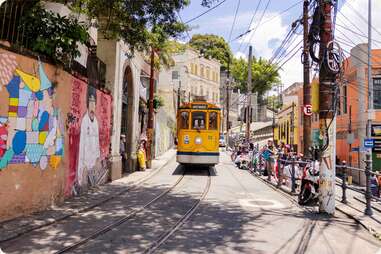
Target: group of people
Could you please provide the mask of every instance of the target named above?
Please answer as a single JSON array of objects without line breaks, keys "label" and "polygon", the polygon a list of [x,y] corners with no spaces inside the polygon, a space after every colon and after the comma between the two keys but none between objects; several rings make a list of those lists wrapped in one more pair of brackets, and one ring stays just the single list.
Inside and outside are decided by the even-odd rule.
[{"label": "group of people", "polygon": [[[283,168],[290,163],[292,157],[297,155],[292,151],[292,146],[281,142],[278,146],[274,144],[273,140],[268,140],[266,145],[260,148],[252,143],[245,143],[249,145],[238,144],[235,148],[235,152],[232,158],[237,164],[238,156],[244,153],[249,153],[252,155],[251,162],[251,168],[257,171],[263,171],[263,174],[270,179],[272,175],[277,175],[277,171],[280,167]],[[280,165],[275,164],[279,160]]]}]

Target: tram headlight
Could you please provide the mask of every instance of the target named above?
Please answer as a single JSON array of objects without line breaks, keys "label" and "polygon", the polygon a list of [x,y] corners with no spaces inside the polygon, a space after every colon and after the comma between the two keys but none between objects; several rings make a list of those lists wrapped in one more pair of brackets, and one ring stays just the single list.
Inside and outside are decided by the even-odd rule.
[{"label": "tram headlight", "polygon": [[200,137],[196,137],[195,140],[195,144],[201,144],[202,142],[202,138]]}]

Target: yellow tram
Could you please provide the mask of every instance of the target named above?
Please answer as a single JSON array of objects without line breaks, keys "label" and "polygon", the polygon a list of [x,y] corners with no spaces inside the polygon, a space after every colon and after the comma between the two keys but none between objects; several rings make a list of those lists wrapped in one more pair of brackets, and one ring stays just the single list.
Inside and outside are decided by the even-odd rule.
[{"label": "yellow tram", "polygon": [[208,103],[204,101],[196,101],[189,103],[183,104],[179,109],[177,113],[177,138],[178,142],[177,149],[177,162],[181,164],[188,165],[195,164],[212,166],[219,163],[219,147],[220,125],[221,118],[220,113],[220,108],[213,104]]}]

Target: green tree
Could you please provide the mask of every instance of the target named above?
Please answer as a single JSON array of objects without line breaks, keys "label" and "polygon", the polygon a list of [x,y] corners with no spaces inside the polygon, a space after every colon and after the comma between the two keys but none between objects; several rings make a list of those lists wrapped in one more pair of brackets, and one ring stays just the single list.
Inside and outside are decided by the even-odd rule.
[{"label": "green tree", "polygon": [[272,95],[267,97],[267,103],[268,107],[274,110],[278,110],[281,109],[282,105],[281,106],[281,101],[278,95]]},{"label": "green tree", "polygon": [[[259,96],[264,96],[265,92],[271,89],[272,85],[280,82],[279,77],[280,79],[277,66],[262,58],[256,59],[258,58],[253,57],[252,66],[252,92],[257,92]],[[241,58],[233,60],[233,64],[231,70],[232,76],[237,83],[237,88],[241,89],[241,91],[246,92],[247,90],[248,63],[246,59]]]},{"label": "green tree", "polygon": [[192,36],[191,40],[189,41],[189,45],[201,53],[207,58],[213,58],[219,61],[223,68],[227,68],[228,62],[228,58],[233,59],[233,55],[230,47],[223,37],[212,34],[197,34]]},{"label": "green tree", "polygon": [[189,0],[138,0],[78,0],[73,2],[71,6],[78,11],[85,12],[89,17],[98,19],[99,25],[99,30],[107,39],[122,39],[130,46],[131,50],[147,50],[154,46],[159,47],[169,38],[178,38],[187,29],[186,25],[178,21],[177,13],[189,4]]},{"label": "green tree", "polygon": [[23,42],[23,46],[43,55],[50,57],[56,62],[60,62],[69,67],[75,57],[81,56],[78,47],[78,43],[86,44],[88,41],[87,27],[72,17],[61,16],[59,14],[44,10],[38,2],[28,10],[22,18],[19,29],[23,31],[23,36],[28,39]]}]

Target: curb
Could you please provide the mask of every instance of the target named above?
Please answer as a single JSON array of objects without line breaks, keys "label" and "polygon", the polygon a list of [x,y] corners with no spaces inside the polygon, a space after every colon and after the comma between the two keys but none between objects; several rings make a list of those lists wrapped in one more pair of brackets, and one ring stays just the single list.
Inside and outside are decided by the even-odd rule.
[{"label": "curb", "polygon": [[[17,232],[13,232],[9,233],[6,237],[0,238],[0,244],[14,239],[25,234],[56,223],[63,220],[86,211],[90,210],[111,200],[136,187],[140,184],[144,182],[158,173],[162,169],[166,166],[175,158],[176,154],[174,154],[162,165],[157,168],[152,170],[148,175],[138,180],[130,187],[122,191],[121,191],[114,195],[107,197],[100,201],[83,208],[79,209],[75,209],[67,214],[52,219],[48,219],[43,223],[39,225],[28,228],[24,227],[24,229]],[[103,186],[108,185],[113,182],[110,182]],[[11,219],[16,220],[17,218]]]},{"label": "curb", "polygon": [[379,240],[381,240],[381,233],[376,231],[373,227],[370,226],[360,220],[357,216],[353,215],[348,212],[347,212],[343,209],[340,208],[336,206],[335,209],[339,211],[348,217],[352,219],[359,224],[371,234],[376,238]]}]

